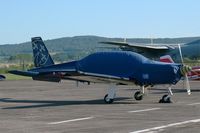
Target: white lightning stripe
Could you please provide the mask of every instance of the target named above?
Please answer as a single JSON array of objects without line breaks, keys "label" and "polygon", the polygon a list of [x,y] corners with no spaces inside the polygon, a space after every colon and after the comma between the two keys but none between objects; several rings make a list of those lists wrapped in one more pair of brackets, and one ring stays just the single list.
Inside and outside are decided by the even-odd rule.
[{"label": "white lightning stripe", "polygon": [[151,132],[162,129],[170,127],[173,127],[187,124],[192,123],[199,123],[200,121],[200,119],[192,119],[194,120],[182,121],[184,122],[173,123],[162,126],[155,127],[147,129],[141,130],[130,132],[131,133],[140,133]]},{"label": "white lightning stripe", "polygon": [[128,111],[129,113],[133,113],[144,112],[157,110],[162,109],[160,108],[149,108],[151,109],[138,110],[132,111]]},{"label": "white lightning stripe", "polygon": [[95,118],[93,117],[84,117],[86,118],[81,118],[68,120],[55,122],[48,123],[48,124],[53,125],[65,123],[73,122],[87,120]]},{"label": "white lightning stripe", "polygon": [[77,71],[81,74],[84,74],[90,76],[95,76],[108,78],[121,79],[125,80],[129,80],[129,78],[121,77],[114,76],[102,74],[90,73],[85,72],[81,71]]},{"label": "white lightning stripe", "polygon": [[192,103],[187,105],[192,105],[190,106],[195,105],[200,105],[200,103]]}]

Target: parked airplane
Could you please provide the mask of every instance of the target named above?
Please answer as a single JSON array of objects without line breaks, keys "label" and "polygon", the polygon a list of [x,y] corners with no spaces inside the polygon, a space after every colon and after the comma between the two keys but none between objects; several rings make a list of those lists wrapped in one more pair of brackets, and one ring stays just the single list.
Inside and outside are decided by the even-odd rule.
[{"label": "parked airplane", "polygon": [[[170,95],[172,95],[171,86],[176,84],[182,77],[186,77],[186,75],[191,69],[190,67],[182,64],[170,63],[166,63],[154,61],[147,58],[139,54],[133,52],[127,51],[109,52],[100,52],[92,54],[80,60],[70,62],[61,64],[54,64],[54,63],[45,45],[40,37],[32,38],[32,44],[34,59],[34,63],[36,68],[31,69],[27,71],[12,70],[10,73],[19,75],[28,76],[33,78],[33,80],[46,81],[55,82],[59,82],[63,79],[69,80],[73,80],[78,82],[95,83],[105,83],[110,85],[110,87],[107,94],[105,95],[104,100],[107,103],[112,103],[116,95],[116,85],[137,85],[141,87],[141,90],[136,92],[134,96],[136,100],[142,100],[143,97],[146,91],[147,87],[161,84],[165,84],[169,85],[169,95],[164,95],[160,101],[164,103],[171,102]],[[188,80],[186,80],[187,90],[188,94],[190,94],[190,89],[189,85]]]},{"label": "parked airplane", "polygon": [[[161,44],[153,44],[141,45],[137,44],[129,43],[125,41],[123,42],[112,41],[108,41],[106,42],[100,42],[100,43],[113,45],[117,46],[124,51],[131,51],[136,52],[142,54],[147,57],[150,58],[157,58],[165,55],[169,55],[174,59],[177,61],[180,61],[179,58],[180,57],[178,45],[176,44],[167,44],[169,45]],[[181,47],[182,50],[184,54],[183,56],[186,57],[190,57],[195,58],[200,57],[200,40],[197,40],[186,44],[182,44]]]},{"label": "parked airplane", "polygon": [[188,73],[188,75],[189,79],[194,80],[200,80],[200,66],[194,66],[193,68],[192,66],[192,71]]},{"label": "parked airplane", "polygon": [[3,75],[0,75],[0,81],[5,80],[7,78]]},{"label": "parked airplane", "polygon": [[[188,75],[187,73],[189,79],[192,80],[200,80],[200,66],[196,66],[192,67],[192,69],[189,73],[188,71]],[[171,56],[167,55],[160,57],[160,61],[163,62],[170,63],[174,63],[173,58],[172,60]]]}]

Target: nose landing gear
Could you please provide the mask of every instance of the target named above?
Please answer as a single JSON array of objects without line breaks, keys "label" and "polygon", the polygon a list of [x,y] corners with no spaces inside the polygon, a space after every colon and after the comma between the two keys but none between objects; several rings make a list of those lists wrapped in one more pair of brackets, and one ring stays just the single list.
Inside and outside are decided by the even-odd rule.
[{"label": "nose landing gear", "polygon": [[171,88],[171,84],[168,88],[168,93],[170,94],[166,95],[162,95],[164,96],[159,100],[159,103],[172,103],[171,97],[173,94]]},{"label": "nose landing gear", "polygon": [[159,103],[172,103],[170,95],[163,95],[163,96],[159,101]]}]

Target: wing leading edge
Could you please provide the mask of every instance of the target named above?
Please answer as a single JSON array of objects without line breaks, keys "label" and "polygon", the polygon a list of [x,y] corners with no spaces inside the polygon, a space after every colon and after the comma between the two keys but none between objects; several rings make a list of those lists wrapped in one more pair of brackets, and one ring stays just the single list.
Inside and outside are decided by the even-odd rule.
[{"label": "wing leading edge", "polygon": [[123,48],[123,46],[131,48],[133,48],[141,50],[145,49],[156,50],[168,50],[172,48],[172,47],[164,45],[163,46],[159,45],[138,45],[125,42],[121,42],[112,41],[108,42],[99,42],[105,44],[109,44],[118,46],[122,46]]}]

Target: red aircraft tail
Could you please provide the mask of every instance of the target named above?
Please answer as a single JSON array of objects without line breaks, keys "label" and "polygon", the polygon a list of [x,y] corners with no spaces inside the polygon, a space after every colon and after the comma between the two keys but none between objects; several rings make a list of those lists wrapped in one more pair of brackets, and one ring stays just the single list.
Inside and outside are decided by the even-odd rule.
[{"label": "red aircraft tail", "polygon": [[170,63],[174,63],[173,58],[172,60],[171,56],[167,55],[163,56],[160,57],[160,62]]},{"label": "red aircraft tail", "polygon": [[[200,66],[194,66],[193,68],[192,66],[192,71],[188,73],[188,76],[190,80],[200,80]],[[171,56],[167,55],[160,57],[160,62],[170,63],[174,63],[173,58],[172,60]]]}]

